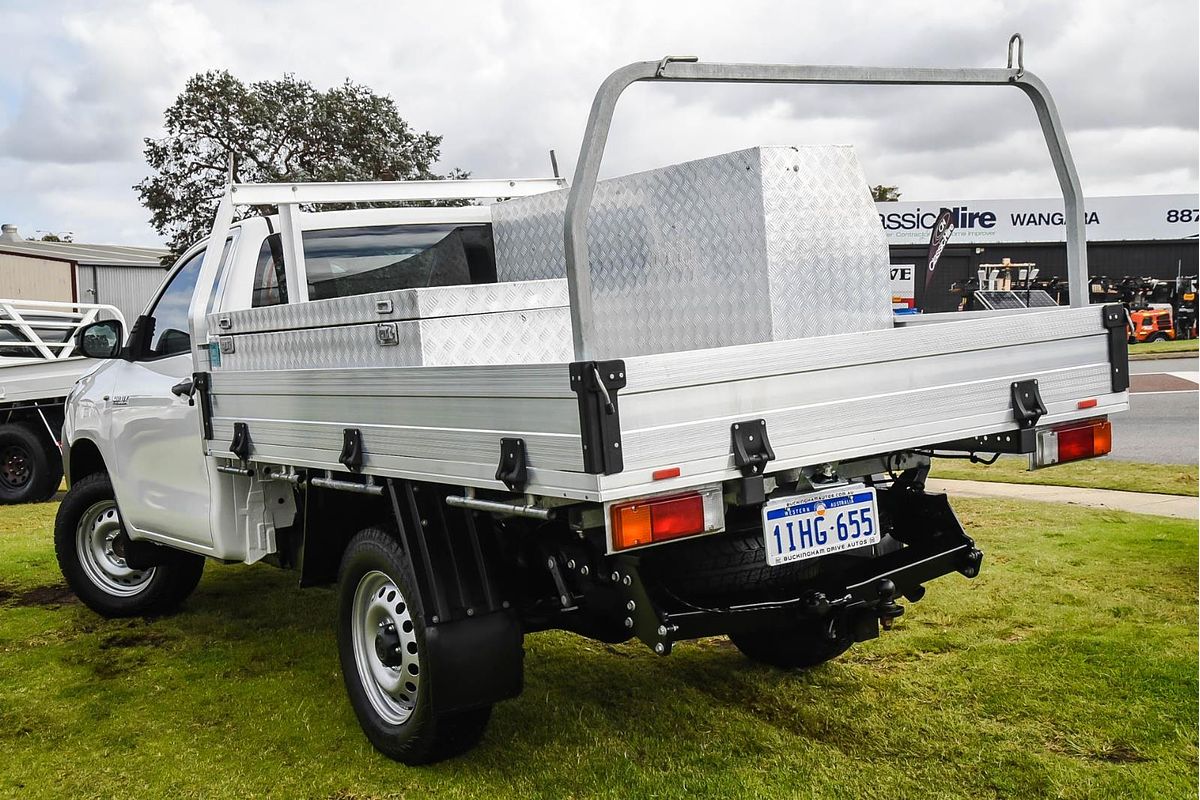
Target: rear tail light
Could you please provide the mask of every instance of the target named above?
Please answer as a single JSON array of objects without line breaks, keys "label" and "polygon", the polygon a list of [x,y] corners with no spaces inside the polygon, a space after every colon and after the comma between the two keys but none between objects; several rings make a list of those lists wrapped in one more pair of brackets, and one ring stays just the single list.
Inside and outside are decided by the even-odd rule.
[{"label": "rear tail light", "polygon": [[615,504],[609,507],[613,550],[621,550],[696,534],[719,531],[723,526],[723,501],[720,488],[714,486],[691,492],[638,499]]},{"label": "rear tail light", "polygon": [[1111,451],[1112,437],[1111,425],[1107,418],[1097,418],[1062,424],[1038,432],[1035,452],[1032,459],[1031,468],[1037,468],[1106,455]]}]

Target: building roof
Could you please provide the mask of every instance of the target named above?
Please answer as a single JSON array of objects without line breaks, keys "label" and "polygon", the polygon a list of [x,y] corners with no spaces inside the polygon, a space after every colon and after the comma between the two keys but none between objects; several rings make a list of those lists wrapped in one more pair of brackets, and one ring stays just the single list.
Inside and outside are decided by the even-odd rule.
[{"label": "building roof", "polygon": [[150,267],[163,267],[161,260],[169,251],[161,248],[57,242],[34,241],[21,239],[13,226],[5,225],[5,237],[0,237],[0,253],[74,262],[83,266]]}]

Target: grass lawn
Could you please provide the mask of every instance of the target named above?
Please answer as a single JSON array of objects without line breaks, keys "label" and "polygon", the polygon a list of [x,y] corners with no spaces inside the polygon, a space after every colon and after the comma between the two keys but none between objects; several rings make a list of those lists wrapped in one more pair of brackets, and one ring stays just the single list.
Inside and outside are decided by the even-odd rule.
[{"label": "grass lawn", "polygon": [[1197,797],[1197,539],[1195,522],[1102,511],[993,500],[963,500],[958,512],[985,552],[984,571],[974,582],[954,575],[935,581],[892,631],[807,674],[787,674],[749,664],[723,638],[682,645],[665,660],[636,644],[609,647],[557,632],[526,637],[526,693],[498,706],[481,748],[455,761],[413,770],[386,760],[368,746],[344,697],[333,642],[333,592],[296,589],[292,576],[269,568],[212,566],[182,614],[156,620],[103,621],[62,590],[49,539],[55,504],[0,510],[0,796],[96,798],[254,798],[597,797],[1037,798]]},{"label": "grass lawn", "polygon": [[1138,343],[1129,345],[1130,355],[1168,353],[1196,353],[1200,347],[1200,339],[1181,340]]},{"label": "grass lawn", "polygon": [[960,459],[934,459],[930,477],[945,479],[970,480],[1066,486],[1197,496],[1200,470],[1194,465],[1151,464],[1094,459],[1058,465],[1028,472],[1026,456],[1003,456],[993,465],[976,464]]}]

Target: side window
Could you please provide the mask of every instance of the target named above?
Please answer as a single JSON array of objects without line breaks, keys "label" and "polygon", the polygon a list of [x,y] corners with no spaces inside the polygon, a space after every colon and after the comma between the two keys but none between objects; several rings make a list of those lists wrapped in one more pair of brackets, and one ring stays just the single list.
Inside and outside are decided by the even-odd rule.
[{"label": "side window", "polygon": [[[206,250],[200,250],[189,258],[174,273],[158,298],[149,315],[153,320],[154,326],[147,357],[154,358],[189,352],[191,344],[188,313],[192,297],[194,293]],[[228,259],[232,240],[227,240],[222,257],[222,270]]]},{"label": "side window", "polygon": [[[490,225],[410,224],[304,231],[303,241],[310,299],[315,300],[410,288],[496,282],[493,240]],[[279,234],[273,234],[265,240],[258,253],[251,305],[258,307],[286,303],[288,299]]]},{"label": "side window", "polygon": [[252,308],[287,303],[287,296],[284,267],[279,234],[272,234],[263,241],[257,256],[252,296]]}]

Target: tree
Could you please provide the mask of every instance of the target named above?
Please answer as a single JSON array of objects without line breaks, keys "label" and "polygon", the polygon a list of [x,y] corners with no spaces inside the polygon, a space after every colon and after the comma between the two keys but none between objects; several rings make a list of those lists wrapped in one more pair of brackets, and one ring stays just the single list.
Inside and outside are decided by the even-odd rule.
[{"label": "tree", "polygon": [[[449,176],[436,175],[431,168],[438,158],[442,136],[413,132],[400,115],[392,99],[349,81],[323,92],[289,74],[280,79],[245,84],[224,70],[195,74],[164,114],[166,137],[145,140],[144,155],[154,173],[134,186],[143,204],[151,211],[151,225],[168,240],[168,246],[176,255],[207,233],[232,165],[234,182],[270,182],[427,179],[466,177],[466,173],[454,169]],[[242,213],[272,213],[267,209],[249,209]]]},{"label": "tree", "polygon": [[897,186],[887,186],[882,184],[870,187],[872,197],[875,202],[890,202],[899,201],[901,194]]},{"label": "tree", "polygon": [[59,234],[59,233],[47,232],[37,239],[39,241],[57,243],[73,243],[73,233],[67,232]]}]

